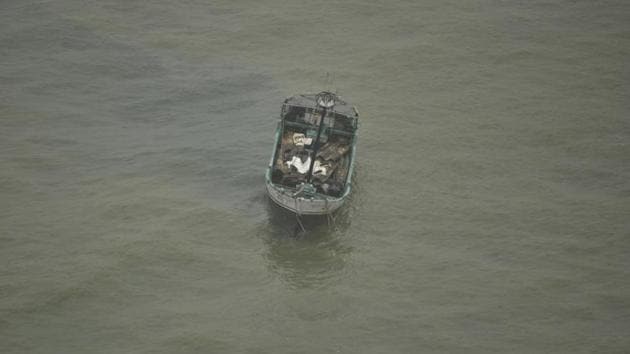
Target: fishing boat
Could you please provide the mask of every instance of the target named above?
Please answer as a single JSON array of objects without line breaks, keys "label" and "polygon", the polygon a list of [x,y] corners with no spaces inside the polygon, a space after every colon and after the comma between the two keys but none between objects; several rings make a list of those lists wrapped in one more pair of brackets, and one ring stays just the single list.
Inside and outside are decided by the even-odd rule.
[{"label": "fishing boat", "polygon": [[303,94],[290,97],[284,101],[275,135],[275,143],[266,174],[266,188],[271,199],[280,206],[301,215],[322,215],[329,214],[341,207],[351,191],[351,181],[356,150],[358,121],[359,115],[357,109],[333,93],[325,91],[317,94]]}]

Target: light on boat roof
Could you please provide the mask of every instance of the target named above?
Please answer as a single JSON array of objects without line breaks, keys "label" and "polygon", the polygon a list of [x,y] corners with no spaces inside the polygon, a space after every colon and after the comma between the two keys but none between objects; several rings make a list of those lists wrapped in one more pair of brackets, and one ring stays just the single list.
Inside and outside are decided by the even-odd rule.
[{"label": "light on boat roof", "polygon": [[329,92],[320,92],[322,93],[318,94],[317,99],[316,101],[318,105],[324,108],[329,108],[334,106],[335,104],[335,98],[336,98],[334,94]]}]

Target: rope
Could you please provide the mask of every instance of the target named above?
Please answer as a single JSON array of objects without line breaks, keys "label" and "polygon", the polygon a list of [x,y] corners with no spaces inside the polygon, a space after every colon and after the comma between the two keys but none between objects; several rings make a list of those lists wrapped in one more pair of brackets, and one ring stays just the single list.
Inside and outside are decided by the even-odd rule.
[{"label": "rope", "polygon": [[327,218],[328,227],[329,229],[331,228],[331,224],[330,215],[328,211],[329,210],[328,205],[328,198],[324,197],[325,203],[325,211]]},{"label": "rope", "polygon": [[307,232],[306,231],[303,224],[302,223],[300,217],[300,212],[297,199],[296,197],[294,200],[295,201],[295,205],[296,213],[295,212],[297,224],[299,225],[303,233]]}]

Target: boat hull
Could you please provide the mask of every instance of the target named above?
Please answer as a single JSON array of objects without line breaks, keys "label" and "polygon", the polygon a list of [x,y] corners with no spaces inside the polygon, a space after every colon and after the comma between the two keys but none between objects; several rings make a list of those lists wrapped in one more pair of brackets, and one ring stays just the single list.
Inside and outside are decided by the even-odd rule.
[{"label": "boat hull", "polygon": [[335,198],[323,196],[319,198],[298,197],[294,197],[291,195],[291,191],[275,186],[272,182],[267,182],[266,186],[270,198],[278,205],[288,210],[300,215],[323,215],[332,213],[341,207],[344,202],[344,198]]}]

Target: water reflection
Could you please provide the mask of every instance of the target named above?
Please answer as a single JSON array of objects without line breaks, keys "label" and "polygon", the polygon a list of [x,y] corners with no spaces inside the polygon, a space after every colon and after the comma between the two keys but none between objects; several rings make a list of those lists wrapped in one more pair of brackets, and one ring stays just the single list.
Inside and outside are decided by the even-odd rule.
[{"label": "water reflection", "polygon": [[270,270],[290,286],[296,288],[304,288],[325,287],[343,274],[343,271],[352,249],[344,235],[350,224],[350,207],[344,207],[334,214],[334,222],[330,221],[324,216],[306,216],[300,217],[306,231],[300,229],[294,213],[284,210],[267,198],[266,206],[268,217],[264,226],[260,228],[259,233],[266,247],[264,255]]}]

